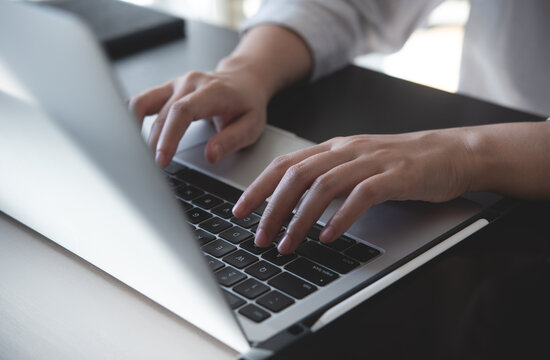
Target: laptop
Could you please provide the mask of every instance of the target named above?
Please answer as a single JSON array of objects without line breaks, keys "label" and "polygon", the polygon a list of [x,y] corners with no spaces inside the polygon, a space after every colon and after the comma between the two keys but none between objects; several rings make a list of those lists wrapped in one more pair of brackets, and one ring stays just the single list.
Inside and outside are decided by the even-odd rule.
[{"label": "laptop", "polygon": [[[213,131],[208,121],[197,121],[184,136],[172,164],[163,170],[158,168],[135,120],[127,109],[107,58],[90,30],[77,18],[54,9],[6,1],[0,1],[0,72],[12,78],[19,97],[0,109],[0,169],[0,209],[4,212],[111,275],[241,353],[243,358],[266,358],[305,335],[322,327],[500,216],[508,207],[502,206],[501,197],[488,194],[470,194],[442,204],[418,202],[388,202],[374,207],[364,214],[345,235],[332,244],[324,245],[318,241],[319,231],[339,202],[334,202],[293,255],[280,256],[274,247],[260,250],[253,245],[254,232],[263,207],[244,219],[233,218],[229,209],[242,192],[273,158],[313,144],[286,131],[269,126],[256,144],[212,166],[204,158],[204,144]],[[38,116],[26,109],[36,107],[42,112]]]}]

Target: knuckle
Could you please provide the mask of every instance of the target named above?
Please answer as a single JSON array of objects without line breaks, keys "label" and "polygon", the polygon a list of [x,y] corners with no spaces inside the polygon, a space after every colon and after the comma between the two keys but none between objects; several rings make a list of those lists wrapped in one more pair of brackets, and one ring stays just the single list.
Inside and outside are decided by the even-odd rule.
[{"label": "knuckle", "polygon": [[317,178],[312,185],[310,189],[310,190],[320,194],[332,193],[337,185],[337,181],[335,181],[335,177],[332,175],[328,174],[324,174]]},{"label": "knuckle", "polygon": [[289,155],[281,155],[276,158],[272,161],[271,166],[274,170],[283,171],[285,171],[293,164]]},{"label": "knuckle", "polygon": [[198,82],[204,75],[202,72],[196,71],[192,71],[186,74],[182,77],[182,81],[185,83],[189,83],[194,84]]},{"label": "knuckle", "polygon": [[176,114],[184,114],[188,112],[190,107],[189,101],[185,99],[181,99],[172,104],[170,108],[170,112],[172,112]]},{"label": "knuckle", "polygon": [[355,189],[356,193],[360,198],[364,200],[373,198],[376,193],[374,188],[373,187],[370,183],[365,181],[357,185]]},{"label": "knuckle", "polygon": [[307,178],[307,174],[308,172],[305,164],[303,163],[300,163],[290,166],[286,172],[285,177],[287,177],[289,181],[294,182],[299,182],[303,181]]}]

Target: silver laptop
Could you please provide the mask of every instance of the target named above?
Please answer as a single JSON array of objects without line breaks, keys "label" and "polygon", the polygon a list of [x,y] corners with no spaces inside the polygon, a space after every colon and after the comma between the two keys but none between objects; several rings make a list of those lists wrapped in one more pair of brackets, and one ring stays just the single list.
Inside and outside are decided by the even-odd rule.
[{"label": "silver laptop", "polygon": [[[196,122],[183,138],[173,163],[164,171],[158,168],[135,120],[127,110],[107,59],[89,29],[76,18],[52,9],[0,0],[0,73],[11,78],[14,85],[4,91],[18,92],[19,99],[12,98],[0,111],[0,210],[32,228],[250,358],[266,357],[311,331],[316,331],[403,276],[481,228],[499,215],[498,211],[486,211],[499,197],[475,194],[442,204],[429,204],[421,202],[388,202],[374,207],[358,220],[345,236],[327,247],[317,241],[319,227],[314,227],[296,254],[281,257],[274,248],[260,249],[253,246],[255,226],[261,214],[261,207],[247,219],[234,219],[229,210],[236,198],[274,157],[311,145],[309,141],[269,126],[257,144],[232,156],[214,166],[204,160],[204,145],[213,130],[206,121]],[[320,227],[332,213],[330,208],[320,220]],[[37,107],[41,113],[26,110]]]}]

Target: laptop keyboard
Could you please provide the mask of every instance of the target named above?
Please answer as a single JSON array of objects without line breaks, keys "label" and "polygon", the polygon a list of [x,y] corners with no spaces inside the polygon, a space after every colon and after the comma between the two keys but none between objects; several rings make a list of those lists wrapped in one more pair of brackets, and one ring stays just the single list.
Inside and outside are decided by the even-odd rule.
[{"label": "laptop keyboard", "polygon": [[[280,312],[351,271],[380,254],[378,250],[345,236],[329,244],[320,244],[319,237],[322,227],[316,224],[309,232],[306,238],[293,254],[281,255],[273,244],[265,249],[255,246],[254,237],[260,218],[267,204],[265,203],[248,216],[242,219],[234,217],[232,213],[233,206],[243,192],[201,173],[178,164],[173,163],[164,170],[169,182],[186,215],[186,220],[193,229],[193,233],[220,285],[231,308],[253,321],[259,323]],[[278,243],[285,229],[284,225],[274,243]]]}]

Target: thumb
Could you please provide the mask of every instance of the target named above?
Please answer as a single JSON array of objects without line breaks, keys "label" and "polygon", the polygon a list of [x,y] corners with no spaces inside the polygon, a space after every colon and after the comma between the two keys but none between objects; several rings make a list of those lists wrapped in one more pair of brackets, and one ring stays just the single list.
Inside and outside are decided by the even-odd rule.
[{"label": "thumb", "polygon": [[260,136],[265,126],[265,114],[259,114],[255,111],[251,111],[227,125],[219,132],[213,136],[208,142],[205,149],[205,156],[210,163],[215,163],[237,151],[256,142]]}]

